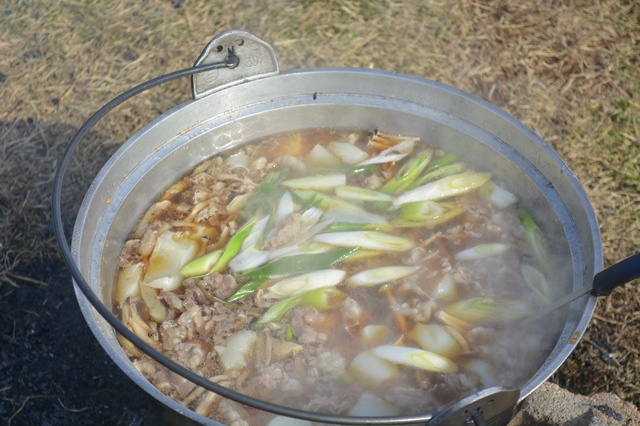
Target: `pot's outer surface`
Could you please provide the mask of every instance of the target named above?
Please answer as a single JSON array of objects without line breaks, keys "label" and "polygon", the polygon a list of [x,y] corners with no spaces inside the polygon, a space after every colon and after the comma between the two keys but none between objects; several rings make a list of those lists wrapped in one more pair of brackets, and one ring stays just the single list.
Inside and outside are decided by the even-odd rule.
[{"label": "pot's outer surface", "polygon": [[[307,69],[287,72],[236,85],[181,105],[160,116],[128,140],[107,162],[88,191],[77,218],[72,243],[74,259],[84,277],[106,306],[111,306],[117,259],[124,241],[157,194],[205,159],[245,142],[281,132],[317,128],[380,129],[386,132],[410,135],[454,153],[477,169],[488,171],[507,189],[516,194],[569,265],[565,279],[567,293],[591,284],[595,273],[602,269],[601,239],[595,215],[587,196],[575,176],[554,151],[526,126],[490,104],[451,87],[424,79],[383,71],[359,69]],[[587,326],[595,307],[596,297],[588,296],[573,302],[568,308],[568,318],[557,344],[543,366],[521,389],[520,401],[552,375],[569,355]],[[82,294],[76,291],[85,317],[97,338],[114,361],[139,385],[162,403],[198,422],[215,425],[219,424],[193,413],[155,389],[132,365],[118,342],[112,329],[93,309]]]}]

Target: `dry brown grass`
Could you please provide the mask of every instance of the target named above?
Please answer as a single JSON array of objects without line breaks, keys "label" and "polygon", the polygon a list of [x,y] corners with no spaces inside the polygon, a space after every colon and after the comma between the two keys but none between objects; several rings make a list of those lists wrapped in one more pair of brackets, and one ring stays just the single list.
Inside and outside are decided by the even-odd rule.
[{"label": "dry brown grass", "polygon": [[[171,1],[77,1],[39,2],[10,1],[0,8],[0,128],[0,175],[2,215],[0,222],[0,284],[34,285],[14,273],[18,264],[30,264],[54,252],[48,209],[51,177],[62,146],[89,115],[117,94],[148,78],[191,65],[205,44],[220,31],[233,28],[246,29],[273,44],[282,69],[319,66],[374,67],[427,77],[455,86],[489,100],[529,125],[555,148],[584,183],[600,221],[607,265],[634,253],[640,245],[640,185],[639,71],[640,5],[631,0],[537,1],[436,0],[432,1],[339,0],[323,1],[186,1],[180,9]],[[638,405],[640,401],[640,352],[637,348],[640,298],[631,284],[601,301],[591,326],[572,357],[553,378],[563,385],[582,394],[608,390]],[[121,140],[152,117],[188,97],[188,82],[179,82],[126,105],[97,129],[103,140]]]}]

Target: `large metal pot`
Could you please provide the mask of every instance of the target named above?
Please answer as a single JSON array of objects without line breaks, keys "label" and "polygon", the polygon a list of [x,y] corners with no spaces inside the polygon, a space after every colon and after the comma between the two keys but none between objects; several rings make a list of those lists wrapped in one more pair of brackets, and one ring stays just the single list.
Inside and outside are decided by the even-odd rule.
[{"label": "large metal pot", "polygon": [[[109,159],[90,187],[77,217],[72,242],[72,258],[69,262],[76,281],[86,282],[104,306],[111,307],[117,260],[122,243],[150,203],[149,194],[157,194],[204,159],[242,143],[276,133],[320,127],[383,129],[387,132],[417,135],[487,170],[508,184],[508,189],[516,194],[552,238],[553,244],[570,265],[566,278],[566,293],[591,286],[595,273],[602,269],[601,242],[596,218],[585,192],[572,172],[553,150],[523,124],[488,103],[448,86],[420,78],[376,70],[354,69],[308,69],[279,72],[271,47],[248,33],[234,31],[220,35],[208,45],[196,64],[209,64],[232,56],[240,58],[239,65],[200,73],[193,78],[193,99],[163,114],[134,135]],[[462,424],[469,419],[469,410],[479,408],[487,421],[501,424],[508,420],[516,403],[523,400],[549,377],[568,357],[583,333],[594,311],[596,297],[589,294],[566,305],[567,318],[556,345],[544,364],[519,390],[496,389],[464,401],[450,410],[448,418],[430,413],[417,419],[397,418],[393,423],[439,423]],[[112,326],[92,306],[85,293],[77,291],[79,303],[88,324],[107,353],[132,380],[162,403],[189,418],[204,424],[218,424],[186,409],[157,390],[135,369],[118,342]]]}]

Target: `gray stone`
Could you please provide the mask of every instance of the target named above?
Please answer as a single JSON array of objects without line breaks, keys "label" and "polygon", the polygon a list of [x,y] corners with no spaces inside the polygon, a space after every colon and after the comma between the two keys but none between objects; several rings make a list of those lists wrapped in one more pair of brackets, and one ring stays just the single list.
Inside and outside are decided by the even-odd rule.
[{"label": "gray stone", "polygon": [[520,405],[515,416],[508,426],[530,425],[535,426],[608,426],[622,425],[629,426],[640,426],[640,413],[635,406],[610,393],[600,393],[588,396],[574,394],[554,384],[546,382],[535,391]]}]

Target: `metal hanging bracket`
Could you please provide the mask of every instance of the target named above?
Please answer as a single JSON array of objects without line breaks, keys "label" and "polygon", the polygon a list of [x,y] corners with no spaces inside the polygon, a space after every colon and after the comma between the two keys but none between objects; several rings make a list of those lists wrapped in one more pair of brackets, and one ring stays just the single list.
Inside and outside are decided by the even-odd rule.
[{"label": "metal hanging bracket", "polygon": [[238,63],[236,67],[203,72],[192,76],[192,93],[195,100],[227,87],[279,73],[279,67],[272,46],[255,36],[245,31],[239,30],[230,30],[219,35],[209,42],[193,66],[203,65],[227,60],[231,57],[237,57]]},{"label": "metal hanging bracket", "polygon": [[435,415],[427,424],[429,426],[459,426],[463,425],[476,426],[505,426],[512,418],[519,399],[520,392],[518,388],[512,388],[494,387],[479,392],[461,400],[446,410]]}]

